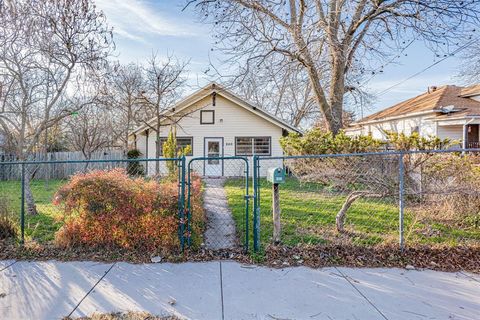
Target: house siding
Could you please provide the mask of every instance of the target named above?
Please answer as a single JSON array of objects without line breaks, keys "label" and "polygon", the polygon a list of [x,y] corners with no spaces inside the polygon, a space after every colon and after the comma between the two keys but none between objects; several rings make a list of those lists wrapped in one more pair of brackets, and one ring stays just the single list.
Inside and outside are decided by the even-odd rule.
[{"label": "house siding", "polygon": [[462,141],[463,139],[463,125],[450,125],[448,126],[438,126],[437,132],[437,136],[442,139],[446,139]]},{"label": "house siding", "polygon": [[419,132],[422,137],[428,137],[426,136],[436,135],[436,123],[428,119],[428,116],[417,116],[391,120],[372,124],[367,124],[363,125],[359,128],[354,128],[351,130],[347,130],[347,134],[352,135],[370,135],[374,138],[378,139],[385,140],[386,136],[385,132],[394,132],[410,135],[417,126],[419,128]]},{"label": "house siding", "polygon": [[[220,95],[216,95],[216,105],[212,107],[212,98],[209,96],[197,102],[183,111],[182,114],[188,114],[179,120],[177,127],[177,137],[193,137],[193,156],[187,157],[187,163],[192,157],[204,157],[204,140],[206,137],[213,138],[223,138],[223,155],[227,157],[230,156],[235,156],[235,137],[252,137],[256,136],[260,137],[271,137],[271,156],[279,156],[284,155],[278,139],[282,138],[282,128],[272,123],[258,115],[227,99]],[[141,152],[149,158],[155,158],[155,132],[151,130],[148,141],[148,154],[145,154],[145,135],[137,135],[137,146]],[[224,176],[242,176],[244,169],[241,160],[226,160],[224,163]],[[200,110],[215,110],[215,124],[200,124]],[[192,168],[200,174],[203,174],[203,165],[199,163],[192,165]],[[167,137],[170,127],[162,127],[161,137]],[[148,171],[153,174],[155,171],[155,163],[150,163]],[[267,169],[262,167],[261,174],[265,175]],[[251,157],[249,157],[250,165],[250,173],[252,170],[252,164]],[[277,161],[277,165],[282,165],[281,161]],[[160,172],[164,172],[164,167],[163,165]]]}]

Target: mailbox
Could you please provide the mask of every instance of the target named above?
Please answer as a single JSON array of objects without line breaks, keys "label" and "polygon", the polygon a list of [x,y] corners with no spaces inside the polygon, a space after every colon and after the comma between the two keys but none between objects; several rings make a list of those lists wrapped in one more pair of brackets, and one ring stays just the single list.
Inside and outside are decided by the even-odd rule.
[{"label": "mailbox", "polygon": [[284,183],[285,181],[285,171],[283,168],[279,167],[272,167],[274,168],[269,168],[267,174],[267,181],[268,181],[274,184]]}]

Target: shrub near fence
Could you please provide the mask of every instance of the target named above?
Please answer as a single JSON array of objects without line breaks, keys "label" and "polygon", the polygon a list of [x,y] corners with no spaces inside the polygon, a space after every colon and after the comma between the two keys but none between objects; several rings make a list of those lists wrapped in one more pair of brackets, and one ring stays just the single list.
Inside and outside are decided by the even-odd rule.
[{"label": "shrub near fence", "polygon": [[179,248],[178,225],[178,190],[176,181],[158,181],[154,179],[148,181],[142,178],[130,178],[122,168],[108,171],[95,170],[85,174],[79,174],[72,177],[69,182],[58,190],[54,197],[54,204],[60,207],[64,215],[65,223],[57,233],[55,238],[57,244],[68,247],[85,246],[120,247],[120,248],[151,251],[158,247],[169,252]]},{"label": "shrub near fence", "polygon": [[[2,163],[8,170],[24,172],[25,182],[22,189],[22,180],[0,181],[0,196],[5,197],[7,204],[16,220],[16,228],[22,225],[22,207],[24,214],[24,235],[27,242],[33,241],[39,244],[54,243],[64,246],[113,246],[140,251],[146,251],[155,248],[167,251],[180,251],[181,228],[185,222],[182,217],[184,208],[181,204],[182,185],[181,181],[185,179],[178,170],[182,163],[181,159],[139,159],[134,158],[127,160],[104,160],[51,162]],[[40,170],[49,170],[44,167],[57,165],[60,163],[77,167],[79,162],[83,164],[74,174],[64,179],[41,179],[35,174]],[[196,228],[200,228],[204,222],[201,203],[192,204],[197,208],[196,223],[191,226],[202,235]],[[192,185],[194,193],[201,194],[201,184],[197,177]],[[156,168],[156,162],[159,162],[158,171],[152,170],[149,175],[144,175],[146,165]],[[104,170],[93,169],[97,163],[103,164]],[[167,170],[166,163],[173,163],[173,170]],[[37,211],[35,215],[28,213]]]}]

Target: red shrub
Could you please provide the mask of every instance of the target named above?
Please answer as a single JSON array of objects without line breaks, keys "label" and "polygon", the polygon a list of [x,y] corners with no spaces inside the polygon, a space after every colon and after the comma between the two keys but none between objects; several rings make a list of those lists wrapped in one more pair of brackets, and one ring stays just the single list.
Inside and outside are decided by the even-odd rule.
[{"label": "red shrub", "polygon": [[[203,235],[206,221],[203,204],[203,188],[201,179],[198,175],[194,174],[191,180],[191,221],[191,225],[190,223],[191,231],[192,243],[194,247],[198,247],[203,241]],[[185,236],[188,236],[187,232]]]},{"label": "red shrub", "polygon": [[54,204],[62,206],[65,213],[65,224],[56,235],[57,244],[64,246],[86,245],[91,246],[109,246],[136,249],[152,250],[156,249],[171,250],[178,248],[178,224],[177,209],[178,193],[177,182],[164,182],[148,181],[142,178],[130,178],[121,168],[110,171],[93,171],[89,173],[74,175],[69,182],[55,194]]}]

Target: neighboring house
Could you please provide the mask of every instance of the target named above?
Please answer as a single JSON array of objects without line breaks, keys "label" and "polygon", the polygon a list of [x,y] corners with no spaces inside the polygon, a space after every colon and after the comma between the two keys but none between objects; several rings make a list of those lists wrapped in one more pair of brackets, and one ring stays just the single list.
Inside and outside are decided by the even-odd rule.
[{"label": "neighboring house", "polygon": [[[160,141],[163,145],[172,126],[176,127],[177,143],[179,147],[190,145],[193,152],[187,156],[187,162],[193,157],[205,157],[209,158],[233,156],[245,156],[250,158],[254,155],[265,156],[282,156],[283,152],[279,142],[280,138],[291,132],[300,132],[299,130],[265,111],[261,107],[254,106],[217,84],[212,83],[182,100],[172,107],[162,118],[161,137]],[[193,169],[202,175],[209,176],[239,176],[244,173],[237,159],[236,163],[215,159],[211,159],[194,165]],[[157,119],[151,119],[147,124],[136,129],[130,135],[137,149],[147,158],[155,158],[156,134],[152,127]],[[154,167],[153,162],[148,169],[149,173],[153,173]]]},{"label": "neighboring house", "polygon": [[480,85],[465,87],[447,85],[439,87],[430,87],[427,92],[361,119],[351,124],[345,131],[350,135],[370,135],[375,138],[384,139],[387,131],[409,134],[416,132],[425,137],[434,135],[443,139],[447,138],[460,141],[463,148],[479,148],[480,100]]}]

